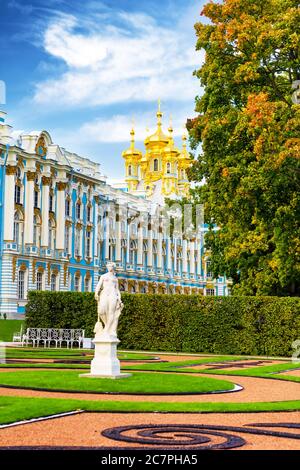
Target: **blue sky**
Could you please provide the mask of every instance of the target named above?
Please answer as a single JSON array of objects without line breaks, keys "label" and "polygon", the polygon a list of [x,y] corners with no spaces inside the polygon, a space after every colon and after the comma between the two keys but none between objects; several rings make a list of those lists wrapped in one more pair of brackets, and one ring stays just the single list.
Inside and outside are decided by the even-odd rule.
[{"label": "blue sky", "polygon": [[129,145],[129,132],[134,119],[136,129],[137,147],[143,150],[143,140],[146,136],[146,128],[154,129],[158,97],[162,100],[165,128],[169,125],[171,115],[176,138],[179,144],[186,118],[194,115],[194,97],[201,92],[199,81],[193,75],[193,71],[201,65],[203,54],[194,50],[196,41],[193,26],[198,19],[204,0],[99,0],[0,0],[0,80],[5,80],[7,91],[6,105],[0,105],[8,114],[9,122],[17,131],[48,130],[56,143],[102,164],[102,170],[110,178],[123,177],[123,160],[120,153]]}]

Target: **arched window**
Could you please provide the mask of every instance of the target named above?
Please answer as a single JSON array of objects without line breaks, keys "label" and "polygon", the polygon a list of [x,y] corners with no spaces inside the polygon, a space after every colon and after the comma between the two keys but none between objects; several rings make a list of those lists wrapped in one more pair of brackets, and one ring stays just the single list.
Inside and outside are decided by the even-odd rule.
[{"label": "arched window", "polygon": [[130,164],[128,167],[128,175],[131,176],[132,174],[132,167]]},{"label": "arched window", "polygon": [[153,167],[154,171],[158,171],[158,159],[154,159]]},{"label": "arched window", "polygon": [[171,172],[171,165],[168,161],[167,166],[167,174],[170,174]]},{"label": "arched window", "polygon": [[78,202],[76,204],[76,217],[77,219],[81,219],[81,204],[82,203]]},{"label": "arched window", "polygon": [[17,204],[21,204],[21,186],[18,184],[16,184],[15,187],[15,203]]},{"label": "arched window", "polygon": [[19,245],[22,245],[23,239],[23,218],[20,212],[18,211],[15,212],[14,221],[14,242]]},{"label": "arched window", "polygon": [[35,214],[33,221],[33,243],[35,246],[39,246],[40,244],[40,229],[41,225],[40,221],[36,215]]},{"label": "arched window", "polygon": [[65,202],[65,214],[66,216],[70,216],[70,211],[71,203],[69,198],[67,198]]},{"label": "arched window", "polygon": [[91,290],[91,279],[90,275],[87,274],[85,277],[84,282],[84,288],[85,292],[90,292]]},{"label": "arched window", "polygon": [[92,208],[89,204],[87,207],[87,221],[90,222],[91,222]]},{"label": "arched window", "polygon": [[76,228],[75,231],[75,256],[81,256],[81,232],[80,228]]},{"label": "arched window", "polygon": [[65,227],[65,252],[69,254],[70,254],[71,250],[70,243],[70,228],[67,224]]},{"label": "arched window", "polygon": [[57,289],[57,281],[58,277],[56,273],[52,273],[51,275],[50,282],[50,287],[51,291],[56,291]]},{"label": "arched window", "polygon": [[49,249],[54,249],[55,247],[55,226],[54,222],[50,217],[49,222],[49,238],[48,243]]},{"label": "arched window", "polygon": [[18,276],[17,293],[18,299],[22,300],[26,298],[26,288],[25,284],[26,280],[26,274],[25,270],[21,269],[18,272]]},{"label": "arched window", "polygon": [[91,256],[91,232],[89,231],[86,232],[85,245],[85,256],[86,258],[90,258]]},{"label": "arched window", "polygon": [[74,290],[78,292],[81,290],[81,278],[80,274],[76,273],[74,279]]},{"label": "arched window", "polygon": [[43,290],[43,273],[42,271],[38,271],[36,277],[36,289],[40,291],[41,290]]}]

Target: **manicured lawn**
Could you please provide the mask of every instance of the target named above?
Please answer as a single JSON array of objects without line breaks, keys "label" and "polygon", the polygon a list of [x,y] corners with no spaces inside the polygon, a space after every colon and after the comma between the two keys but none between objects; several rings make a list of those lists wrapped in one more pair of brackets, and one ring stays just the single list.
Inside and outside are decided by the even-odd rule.
[{"label": "manicured lawn", "polygon": [[[23,348],[6,348],[6,357],[9,359],[57,359],[91,360],[94,354],[94,351],[90,349],[67,349],[61,348],[57,349],[45,348],[29,348],[25,347]],[[156,356],[137,353],[130,353],[118,352],[119,358],[123,360],[153,360]]]},{"label": "manicured lawn", "polygon": [[[241,376],[259,377],[276,378],[284,378],[285,380],[289,380],[290,376],[282,376],[276,375],[283,371],[296,369],[300,369],[300,363],[288,362],[284,362],[280,364],[275,364],[267,366],[254,367],[234,370],[228,369],[207,369],[201,370],[201,373],[209,374]],[[299,379],[294,381],[300,381],[300,377],[295,377],[292,379]],[[187,369],[183,370],[191,372],[193,370]]]},{"label": "manicured lawn", "polygon": [[[155,363],[136,365],[132,365],[126,366],[126,370],[134,370],[157,371],[185,372],[189,369],[184,369],[184,367],[195,365],[207,364],[207,363],[211,364],[228,361],[238,361],[242,360],[245,361],[249,359],[235,356],[212,356],[210,357],[200,357],[196,359],[182,361],[172,362],[159,363]],[[163,356],[160,357],[163,359]]]},{"label": "manicured lawn", "polygon": [[221,390],[229,390],[233,389],[233,382],[206,377],[198,377],[186,375],[168,374],[165,375],[153,373],[135,373],[129,378],[117,380],[107,379],[79,377],[78,372],[68,371],[30,371],[5,372],[1,372],[0,377],[0,385],[14,386],[24,388],[63,391],[67,391],[103,393],[110,392],[114,393],[145,394],[155,394],[200,393]]},{"label": "manicured lawn", "polygon": [[20,331],[21,327],[24,323],[24,321],[22,320],[0,320],[0,341],[4,341],[11,342],[13,338],[13,334]]},{"label": "manicured lawn", "polygon": [[137,402],[99,401],[77,400],[19,397],[6,397],[1,397],[0,414],[0,424],[6,424],[18,421],[46,416],[70,411],[81,410],[97,412],[172,412],[176,413],[183,412],[207,413],[247,412],[288,411],[293,411],[300,410],[300,401],[285,401],[261,403],[193,403],[169,403]]}]

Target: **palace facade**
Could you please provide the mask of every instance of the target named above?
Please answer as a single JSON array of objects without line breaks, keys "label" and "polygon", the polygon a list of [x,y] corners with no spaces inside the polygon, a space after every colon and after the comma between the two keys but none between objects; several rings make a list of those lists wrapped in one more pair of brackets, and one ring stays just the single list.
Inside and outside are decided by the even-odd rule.
[{"label": "palace facade", "polygon": [[[230,282],[226,278],[212,279],[209,256],[204,250],[203,237],[206,227],[202,224],[189,239],[168,232],[162,207],[151,195],[157,194],[157,185],[165,195],[186,193],[188,184],[185,173],[179,173],[186,169],[188,154],[184,148],[175,155],[174,143],[170,134],[166,138],[161,129],[161,115],[158,111],[158,130],[160,134],[148,139],[147,164],[143,164],[143,156],[134,149],[133,134],[130,149],[124,153],[127,171],[126,180],[131,192],[115,188],[108,184],[99,164],[70,152],[53,142],[49,133],[45,131],[22,134],[16,139],[11,138],[12,128],[5,123],[6,113],[0,111],[0,317],[15,318],[24,314],[28,290],[75,291],[93,291],[108,261],[115,261],[121,290],[136,293],[196,293],[204,295],[229,295]],[[140,194],[135,181],[141,176]],[[179,165],[178,158],[183,160]]]}]

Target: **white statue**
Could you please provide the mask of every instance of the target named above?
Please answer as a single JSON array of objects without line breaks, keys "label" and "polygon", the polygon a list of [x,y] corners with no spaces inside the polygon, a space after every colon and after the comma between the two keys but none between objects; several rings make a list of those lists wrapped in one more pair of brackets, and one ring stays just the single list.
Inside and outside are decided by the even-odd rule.
[{"label": "white statue", "polygon": [[97,285],[95,292],[95,297],[97,304],[98,320],[94,328],[95,338],[98,338],[104,335],[109,335],[110,337],[117,338],[117,328],[120,315],[123,308],[123,304],[121,300],[121,296],[118,285],[118,280],[115,274],[115,263],[108,263],[107,268],[108,272],[101,276]]}]

